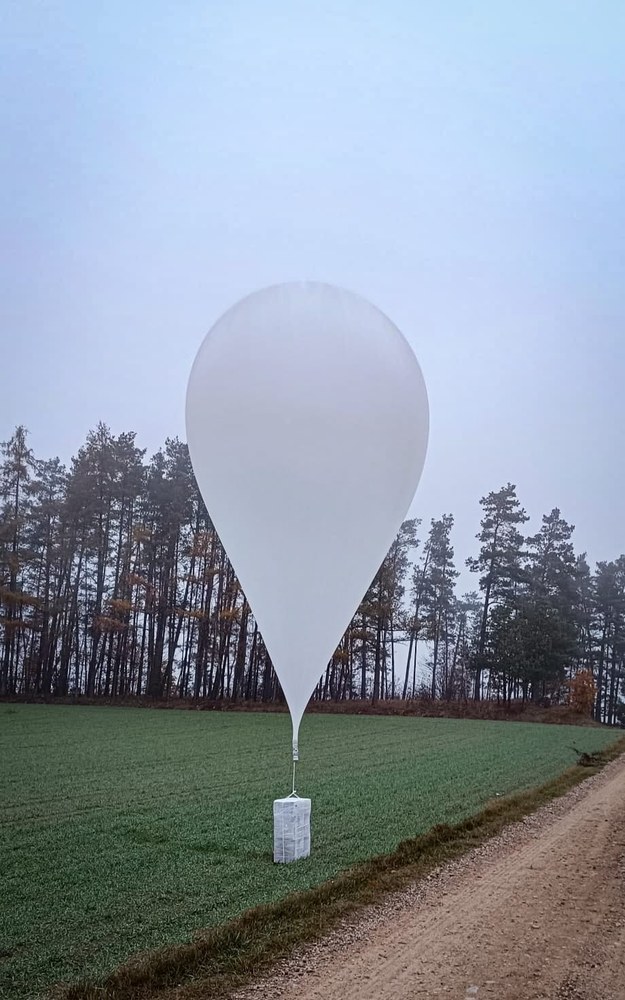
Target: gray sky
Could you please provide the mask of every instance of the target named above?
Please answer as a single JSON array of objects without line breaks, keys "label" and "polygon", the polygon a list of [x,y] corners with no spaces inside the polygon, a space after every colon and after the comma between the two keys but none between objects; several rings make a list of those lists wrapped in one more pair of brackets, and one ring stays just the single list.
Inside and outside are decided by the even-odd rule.
[{"label": "gray sky", "polygon": [[270,283],[305,278],[340,284],[369,298],[400,327],[416,350],[428,385],[432,422],[429,454],[413,512],[425,518],[453,512],[458,563],[476,548],[480,496],[511,479],[534,522],[555,504],[576,527],[576,545],[595,561],[625,552],[622,443],[625,424],[625,33],[625,3],[614,2],[440,3],[286,0],[72,3],[14,1],[4,4],[0,28],[2,260],[0,294],[4,348],[0,373],[0,439],[25,422],[37,455],[70,458],[99,419],[115,431],[136,429],[139,445],[155,450],[168,434],[184,437],[184,398],[190,366],[203,335],[223,311],[245,294]]}]

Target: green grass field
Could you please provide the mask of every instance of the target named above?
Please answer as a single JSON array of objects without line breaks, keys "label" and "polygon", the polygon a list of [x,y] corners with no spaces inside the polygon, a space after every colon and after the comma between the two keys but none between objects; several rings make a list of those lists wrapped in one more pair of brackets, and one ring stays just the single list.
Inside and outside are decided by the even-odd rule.
[{"label": "green grass field", "polygon": [[287,867],[272,863],[272,799],[290,792],[290,725],[288,715],[196,712],[0,704],[0,996],[20,1000],[42,996],[53,982],[104,973],[136,951],[190,938],[195,929],[221,922],[249,907],[321,882],[358,861],[385,851],[440,822],[455,822],[478,811],[490,797],[541,784],[576,761],[571,745],[587,751],[601,750],[621,734],[603,729],[442,719],[310,715],[301,728],[298,791],[312,797],[312,858]]}]

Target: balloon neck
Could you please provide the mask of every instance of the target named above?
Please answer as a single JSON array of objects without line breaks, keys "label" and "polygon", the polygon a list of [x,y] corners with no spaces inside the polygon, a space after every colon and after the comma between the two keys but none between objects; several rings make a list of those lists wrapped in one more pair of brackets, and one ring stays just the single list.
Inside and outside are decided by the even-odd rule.
[{"label": "balloon neck", "polygon": [[297,720],[297,724],[293,719],[292,744],[292,795],[297,795],[295,786],[296,774],[296,764],[299,760],[299,748],[298,744],[299,722],[301,718],[301,713],[300,716]]}]

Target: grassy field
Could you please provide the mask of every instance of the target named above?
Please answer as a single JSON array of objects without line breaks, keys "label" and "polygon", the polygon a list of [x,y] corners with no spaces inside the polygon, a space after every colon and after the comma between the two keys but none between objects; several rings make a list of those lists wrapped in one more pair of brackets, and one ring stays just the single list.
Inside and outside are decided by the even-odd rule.
[{"label": "grassy field", "polygon": [[442,822],[453,823],[478,811],[489,798],[536,785],[557,775],[577,759],[572,746],[591,752],[605,747],[620,734],[600,729],[442,719],[310,716],[302,723],[298,789],[313,799],[313,856],[290,867],[272,864],[272,799],[290,791],[290,727],[287,715],[188,712],[0,704],[0,996],[20,1000],[43,996],[50,983],[104,973],[135,951],[187,939],[196,929],[224,921],[246,908],[319,883],[361,859],[390,851],[398,842]]}]

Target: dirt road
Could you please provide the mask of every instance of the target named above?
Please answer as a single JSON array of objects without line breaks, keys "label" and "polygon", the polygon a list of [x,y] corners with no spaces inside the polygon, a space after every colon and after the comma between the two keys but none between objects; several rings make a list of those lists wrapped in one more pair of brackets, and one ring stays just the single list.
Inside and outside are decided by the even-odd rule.
[{"label": "dirt road", "polygon": [[305,950],[271,977],[239,996],[268,1000],[408,1000],[425,997],[472,998],[479,1000],[625,1000],[625,761],[620,758],[598,775],[459,861],[440,870],[426,882],[390,899],[349,926],[345,926],[320,945]]}]

